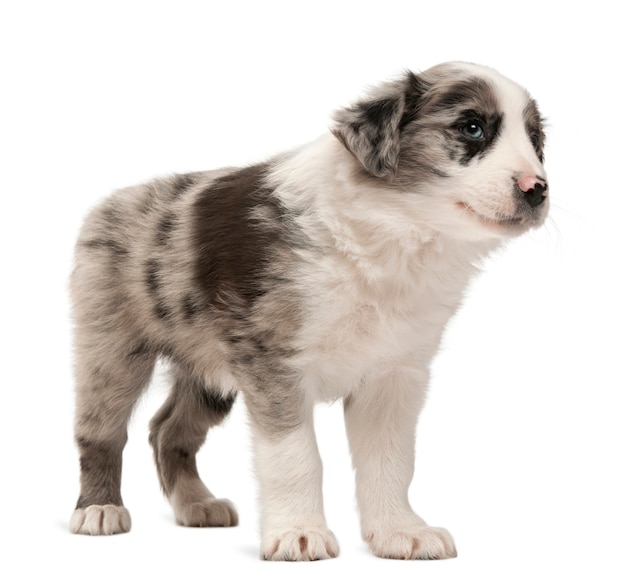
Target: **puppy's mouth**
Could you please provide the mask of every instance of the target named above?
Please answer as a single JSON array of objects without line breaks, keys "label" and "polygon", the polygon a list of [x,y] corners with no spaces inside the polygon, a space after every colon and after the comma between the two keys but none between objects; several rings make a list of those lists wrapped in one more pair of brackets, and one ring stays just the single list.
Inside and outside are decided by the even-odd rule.
[{"label": "puppy's mouth", "polygon": [[526,227],[528,224],[528,217],[518,215],[514,216],[504,216],[488,217],[477,211],[467,203],[459,201],[455,203],[456,206],[466,213],[471,215],[485,225],[489,227],[501,228],[518,229]]}]

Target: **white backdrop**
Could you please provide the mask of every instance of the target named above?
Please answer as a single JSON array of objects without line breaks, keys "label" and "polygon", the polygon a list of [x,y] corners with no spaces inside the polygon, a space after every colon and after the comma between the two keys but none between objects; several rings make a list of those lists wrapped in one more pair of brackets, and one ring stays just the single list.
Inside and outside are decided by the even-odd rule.
[{"label": "white backdrop", "polygon": [[[626,327],[623,224],[626,213],[624,110],[624,37],[615,1],[598,0],[584,9],[582,3],[458,1],[202,2],[78,2],[25,1],[0,4],[0,133],[2,296],[1,498],[3,502],[0,577],[5,580],[120,580],[193,576],[196,580],[246,577],[308,580],[369,574],[401,580],[624,580],[626,575],[624,477],[625,414],[624,331]],[[160,493],[147,442],[147,422],[166,394],[162,371],[136,412],[125,457],[123,495],[133,517],[132,533],[107,539],[70,536],[67,524],[78,493],[78,462],[72,439],[73,400],[70,321],[66,290],[74,241],[84,213],[111,190],[159,175],[253,162],[313,139],[326,130],[333,108],[350,103],[366,86],[410,68],[419,70],[452,58],[489,64],[531,89],[549,123],[547,162],[553,205],[548,225],[515,241],[487,265],[446,334],[444,347],[435,364],[431,394],[419,426],[416,478],[410,492],[415,507],[429,522],[452,530],[460,557],[441,563],[399,563],[371,558],[359,537],[351,472],[339,405],[318,407],[320,450],[325,463],[326,510],[343,552],[338,559],[316,564],[267,564],[258,560],[256,492],[244,412],[239,405],[224,427],[212,433],[199,458],[200,469],[214,493],[232,498],[240,511],[241,527],[227,530],[189,530],[176,526]]]}]

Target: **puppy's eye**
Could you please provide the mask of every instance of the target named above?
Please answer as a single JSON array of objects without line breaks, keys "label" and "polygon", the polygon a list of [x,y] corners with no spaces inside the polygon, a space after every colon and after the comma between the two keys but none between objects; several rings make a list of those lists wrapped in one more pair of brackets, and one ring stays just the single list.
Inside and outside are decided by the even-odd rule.
[{"label": "puppy's eye", "polygon": [[484,136],[484,132],[482,126],[478,122],[472,121],[465,124],[459,127],[460,132],[466,137],[476,140],[481,140]]}]

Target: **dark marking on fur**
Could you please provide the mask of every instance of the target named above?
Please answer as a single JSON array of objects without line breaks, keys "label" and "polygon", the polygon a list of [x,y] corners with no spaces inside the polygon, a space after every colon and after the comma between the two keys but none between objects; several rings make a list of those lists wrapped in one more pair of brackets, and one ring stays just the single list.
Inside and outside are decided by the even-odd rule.
[{"label": "dark marking on fur", "polygon": [[406,81],[405,102],[403,114],[399,126],[401,130],[417,118],[424,102],[424,97],[432,85],[419,76],[408,70],[406,76]]},{"label": "dark marking on fur", "polygon": [[431,167],[430,169],[429,167],[429,172],[434,176],[438,178],[448,178],[452,176],[448,173],[436,167]]},{"label": "dark marking on fur", "polygon": [[154,313],[156,317],[162,320],[167,320],[171,318],[173,314],[172,310],[162,299],[154,305]]},{"label": "dark marking on fur", "polygon": [[121,448],[105,442],[97,442],[80,437],[76,440],[80,454],[81,484],[81,493],[77,502],[76,509],[86,508],[91,505],[105,505],[110,504],[119,506],[123,505],[120,488],[121,484],[122,454]]},{"label": "dark marking on fur", "polygon": [[154,302],[153,312],[158,319],[163,320],[169,320],[173,315],[173,310],[168,304],[166,300],[161,294],[161,271],[162,267],[161,262],[157,259],[153,258],[146,261],[145,266],[145,272],[144,281],[150,296]]},{"label": "dark marking on fur", "polygon": [[467,109],[481,110],[487,113],[494,113],[498,112],[500,108],[494,87],[489,81],[478,77],[471,77],[471,78],[456,82],[450,85],[442,92],[433,98],[429,113],[436,114]]},{"label": "dark marking on fur", "polygon": [[109,201],[109,204],[103,208],[102,213],[103,221],[108,225],[113,227],[117,227],[122,221],[122,217],[118,208],[112,205],[111,201]]},{"label": "dark marking on fur", "polygon": [[152,354],[153,351],[149,342],[144,339],[132,348],[128,355],[129,360],[134,360],[142,358]]},{"label": "dark marking on fur", "polygon": [[179,447],[175,447],[171,449],[171,453],[173,458],[178,458],[179,462],[184,463],[189,462],[191,455],[190,451]]},{"label": "dark marking on fur", "polygon": [[195,297],[191,294],[186,294],[182,301],[181,311],[182,311],[184,321],[187,323],[193,323],[197,321],[198,317],[202,311],[201,302]]},{"label": "dark marking on fur", "polygon": [[174,212],[167,212],[161,219],[157,227],[157,232],[156,241],[158,245],[163,246],[167,245],[170,239],[171,235],[175,228],[176,224],[176,218]]},{"label": "dark marking on fur", "polygon": [[235,399],[235,395],[224,397],[216,390],[206,387],[203,382],[179,369],[172,392],[164,404],[151,421],[149,441],[153,448],[160,482],[164,492],[169,495],[173,490],[179,478],[185,476],[200,480],[196,463],[196,453],[204,442],[207,430],[212,426],[220,423],[230,411]]},{"label": "dark marking on fur", "polygon": [[[383,99],[363,104],[361,110],[364,123],[360,124],[353,124],[354,128],[357,132],[362,128],[368,124],[378,128],[382,126],[392,118],[396,112],[398,107],[398,97],[391,99]],[[380,134],[374,133],[372,137],[372,142],[375,146],[382,139]]]},{"label": "dark marking on fur", "polygon": [[[473,159],[477,157],[481,159],[493,148],[500,134],[502,125],[503,117],[501,113],[489,113],[489,114],[474,110],[467,110],[462,112],[456,123],[457,134],[456,137],[463,147],[463,154],[459,159],[460,163],[467,166]],[[475,139],[465,136],[461,130],[469,124],[475,124],[482,128],[484,134],[481,139]],[[450,157],[455,159],[456,155]]]},{"label": "dark marking on fur", "polygon": [[138,209],[139,214],[144,215],[148,215],[156,211],[157,205],[155,198],[155,194],[154,190],[152,186],[146,188],[147,191],[143,192],[143,197],[139,200]]},{"label": "dark marking on fur", "polygon": [[129,251],[117,241],[112,239],[91,239],[86,241],[81,241],[80,244],[84,248],[110,251],[117,258],[122,258],[128,255]]},{"label": "dark marking on fur", "polygon": [[388,178],[395,173],[398,162],[398,156],[400,125],[403,109],[403,97],[396,93],[388,97],[382,97],[371,100],[361,101],[352,107],[338,111],[335,115],[336,124],[333,133],[371,176],[379,178]]},{"label": "dark marking on fur", "polygon": [[[266,270],[273,260],[273,248],[280,243],[286,230],[284,210],[263,181],[267,166],[262,164],[241,169],[218,179],[198,196],[194,209],[195,222],[193,235],[198,252],[195,268],[195,283],[204,295],[207,304],[221,311],[230,311],[240,307],[249,308],[266,293],[265,282]],[[268,219],[257,218],[264,214]]]},{"label": "dark marking on fur", "polygon": [[236,393],[230,394],[226,396],[222,396],[219,392],[212,388],[206,388],[201,391],[202,399],[207,409],[214,412],[217,417],[224,417],[229,413],[233,406],[236,398]]},{"label": "dark marking on fur", "polygon": [[[445,118],[451,116],[447,124],[447,128],[450,139],[446,145],[450,158],[467,166],[475,157],[482,158],[493,148],[501,131],[503,117],[495,90],[489,81],[477,77],[473,77],[452,84],[442,93],[433,97],[429,106],[429,114]],[[484,133],[483,138],[475,139],[467,136],[460,130],[469,124],[475,124],[481,127]]]},{"label": "dark marking on fur", "polygon": [[172,197],[175,199],[179,198],[191,187],[196,183],[196,176],[193,174],[178,174],[173,177],[171,188]]},{"label": "dark marking on fur", "polygon": [[543,129],[544,121],[534,100],[530,99],[523,111],[525,126],[526,131],[538,157],[543,164],[544,161],[545,134]]},{"label": "dark marking on fur", "polygon": [[150,294],[154,297],[158,296],[160,288],[160,281],[159,281],[161,265],[159,260],[152,258],[145,262],[145,284]]},{"label": "dark marking on fur", "polygon": [[266,338],[258,334],[252,334],[250,337],[250,342],[256,353],[262,356],[267,354],[270,350],[269,345]]}]

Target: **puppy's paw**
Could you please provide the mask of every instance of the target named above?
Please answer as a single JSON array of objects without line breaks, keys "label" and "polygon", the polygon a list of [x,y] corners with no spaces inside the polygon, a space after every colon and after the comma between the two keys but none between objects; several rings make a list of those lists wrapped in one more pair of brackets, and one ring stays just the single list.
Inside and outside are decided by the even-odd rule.
[{"label": "puppy's paw", "polygon": [[131,519],[128,511],[124,506],[106,505],[92,505],[85,508],[76,509],[73,514],[70,521],[70,531],[75,534],[96,535],[109,535],[128,532],[131,527]]},{"label": "puppy's paw", "polygon": [[180,525],[191,527],[229,527],[238,525],[238,515],[232,503],[226,499],[206,498],[205,500],[186,503],[179,503],[174,506],[176,521]]},{"label": "puppy's paw", "polygon": [[409,528],[389,529],[376,530],[365,533],[364,537],[375,555],[382,558],[412,560],[419,559],[440,559],[453,558],[457,556],[455,545],[452,537],[446,529],[422,525]]},{"label": "puppy's paw", "polygon": [[326,528],[318,527],[304,527],[281,530],[281,531],[273,530],[264,535],[262,545],[262,558],[266,560],[279,561],[312,561],[333,558],[338,555],[339,549],[337,541],[333,533]]}]

